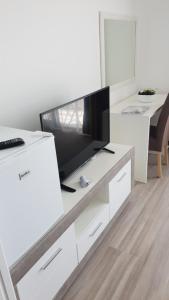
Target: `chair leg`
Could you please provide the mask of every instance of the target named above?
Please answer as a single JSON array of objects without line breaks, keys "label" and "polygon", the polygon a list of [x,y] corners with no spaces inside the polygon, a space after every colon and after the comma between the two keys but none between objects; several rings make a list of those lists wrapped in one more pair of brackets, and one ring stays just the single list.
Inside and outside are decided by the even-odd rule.
[{"label": "chair leg", "polygon": [[167,166],[169,162],[168,157],[168,146],[164,146],[164,162]]},{"label": "chair leg", "polygon": [[157,177],[159,177],[159,179],[162,175],[162,164],[161,166],[162,161],[161,157],[161,153],[157,153]]}]

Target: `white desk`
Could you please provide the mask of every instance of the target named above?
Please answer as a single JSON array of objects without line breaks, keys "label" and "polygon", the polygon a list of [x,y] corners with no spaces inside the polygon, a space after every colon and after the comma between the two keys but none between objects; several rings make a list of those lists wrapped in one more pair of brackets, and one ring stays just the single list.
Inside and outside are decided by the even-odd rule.
[{"label": "white desk", "polygon": [[[164,103],[168,94],[156,94],[148,98],[151,102],[144,103],[139,100],[146,96],[133,95],[125,99],[114,105],[110,109],[110,139],[112,143],[118,143],[128,145],[135,145],[135,179],[142,182],[147,183],[147,173],[148,157],[149,137],[150,119],[155,113]],[[147,106],[150,108],[143,114],[123,114],[122,111],[129,106]]]}]

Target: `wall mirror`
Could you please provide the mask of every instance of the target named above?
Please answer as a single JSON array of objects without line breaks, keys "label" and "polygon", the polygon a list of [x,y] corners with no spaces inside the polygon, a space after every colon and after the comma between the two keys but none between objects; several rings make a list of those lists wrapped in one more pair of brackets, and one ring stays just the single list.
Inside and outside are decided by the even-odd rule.
[{"label": "wall mirror", "polygon": [[101,81],[102,87],[109,85],[113,88],[129,83],[135,79],[135,69],[136,47],[136,18],[116,16],[109,14],[104,13],[100,12],[100,40],[101,62]]}]

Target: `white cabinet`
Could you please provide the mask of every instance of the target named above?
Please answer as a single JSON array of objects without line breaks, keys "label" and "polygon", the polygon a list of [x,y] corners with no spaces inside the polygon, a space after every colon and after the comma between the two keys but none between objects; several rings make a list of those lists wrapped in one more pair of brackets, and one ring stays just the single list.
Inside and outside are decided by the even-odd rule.
[{"label": "white cabinet", "polygon": [[19,295],[21,300],[51,300],[56,294],[77,265],[77,256],[75,236],[74,227],[73,223],[64,233],[46,253],[41,258],[25,276],[20,281],[17,286]]},{"label": "white cabinet", "polygon": [[[0,152],[0,190],[1,194],[0,199],[0,237],[4,246],[8,264],[11,266],[19,258],[40,238],[54,225],[63,212],[61,195],[57,163],[53,136],[43,136],[42,134],[26,132],[21,130],[12,131],[14,137],[23,137],[27,145],[8,150],[4,150]],[[3,128],[0,128],[0,139],[3,131]],[[10,135],[10,128],[6,132],[6,139],[8,132]]]},{"label": "white cabinet", "polygon": [[[57,224],[49,235],[51,241],[51,233],[54,244],[42,257],[38,252],[39,250],[36,244],[34,251],[39,259],[33,266],[31,263],[32,258],[30,253],[26,260],[29,270],[26,275],[21,263],[20,267],[22,279],[16,285],[19,296],[19,300],[52,300],[66,282],[64,288],[66,292],[72,281],[75,275],[67,281],[73,271],[78,274],[81,262],[87,253],[90,258],[89,251],[103,233],[105,228],[129,195],[131,188],[131,160],[128,162],[130,147],[115,145],[109,146],[116,152],[113,156],[103,152],[98,153],[97,157],[80,169],[70,177],[66,183],[71,186],[76,188],[76,193],[70,193],[62,192],[65,214],[63,219]],[[79,185],[79,178],[83,173],[91,180],[91,184],[86,188],[82,189]],[[40,173],[44,178],[41,199],[45,200],[47,196],[48,201],[53,197],[48,197],[45,193],[45,181],[47,181],[47,188],[49,185],[48,176],[43,173],[43,169],[40,169]],[[57,241],[55,241],[55,234],[57,234],[57,230],[61,230],[62,225],[62,233],[65,229],[66,221],[71,223],[73,219],[76,221],[63,233]],[[15,183],[16,187],[22,184],[31,188],[31,184],[29,185],[30,178],[28,173],[24,181]],[[34,166],[36,162],[31,160],[28,155],[26,162],[32,170],[35,170]],[[47,202],[50,207],[46,208],[46,215],[44,212],[43,219],[54,206],[53,202]],[[43,250],[43,241],[45,247],[48,240],[48,232],[41,244]],[[18,165],[15,163],[14,175],[19,172]],[[114,165],[117,173],[117,166],[120,170],[113,178],[114,170]],[[39,221],[36,217],[36,223],[43,224],[42,217]],[[45,161],[45,169],[48,170],[48,163]],[[24,198],[24,188],[20,195]],[[21,200],[20,203],[22,208],[29,204],[22,205]],[[34,197],[31,205],[37,200]],[[25,163],[25,160],[21,162],[21,166]],[[34,212],[32,210],[33,218],[35,218]],[[40,174],[37,173],[33,180]],[[55,214],[58,207],[55,207]],[[37,162],[41,159],[37,157]],[[29,198],[25,198],[27,203]],[[41,186],[38,185],[38,191]]]},{"label": "white cabinet", "polygon": [[95,198],[93,198],[90,204],[81,214],[75,222],[76,235],[77,239],[78,258],[79,262],[80,262],[98,238],[105,228],[109,222],[113,217],[127,198],[131,191],[131,161],[128,161],[120,171],[115,175],[111,181],[96,193]]},{"label": "white cabinet", "polygon": [[116,175],[110,182],[109,185],[109,191],[110,211],[110,219],[114,216],[123,203],[129,195],[131,191],[131,161],[129,161]]}]

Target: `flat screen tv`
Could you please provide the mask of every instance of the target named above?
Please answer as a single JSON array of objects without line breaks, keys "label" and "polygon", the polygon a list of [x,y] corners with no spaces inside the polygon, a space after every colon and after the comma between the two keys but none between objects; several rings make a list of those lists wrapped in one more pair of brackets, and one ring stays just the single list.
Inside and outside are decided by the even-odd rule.
[{"label": "flat screen tv", "polygon": [[55,108],[49,110],[40,114],[41,126],[42,130],[44,131],[53,133],[55,139],[55,143],[58,162],[59,172],[61,182],[105,146],[110,141],[109,132],[110,132],[109,125],[109,87],[105,87],[90,94]]}]

